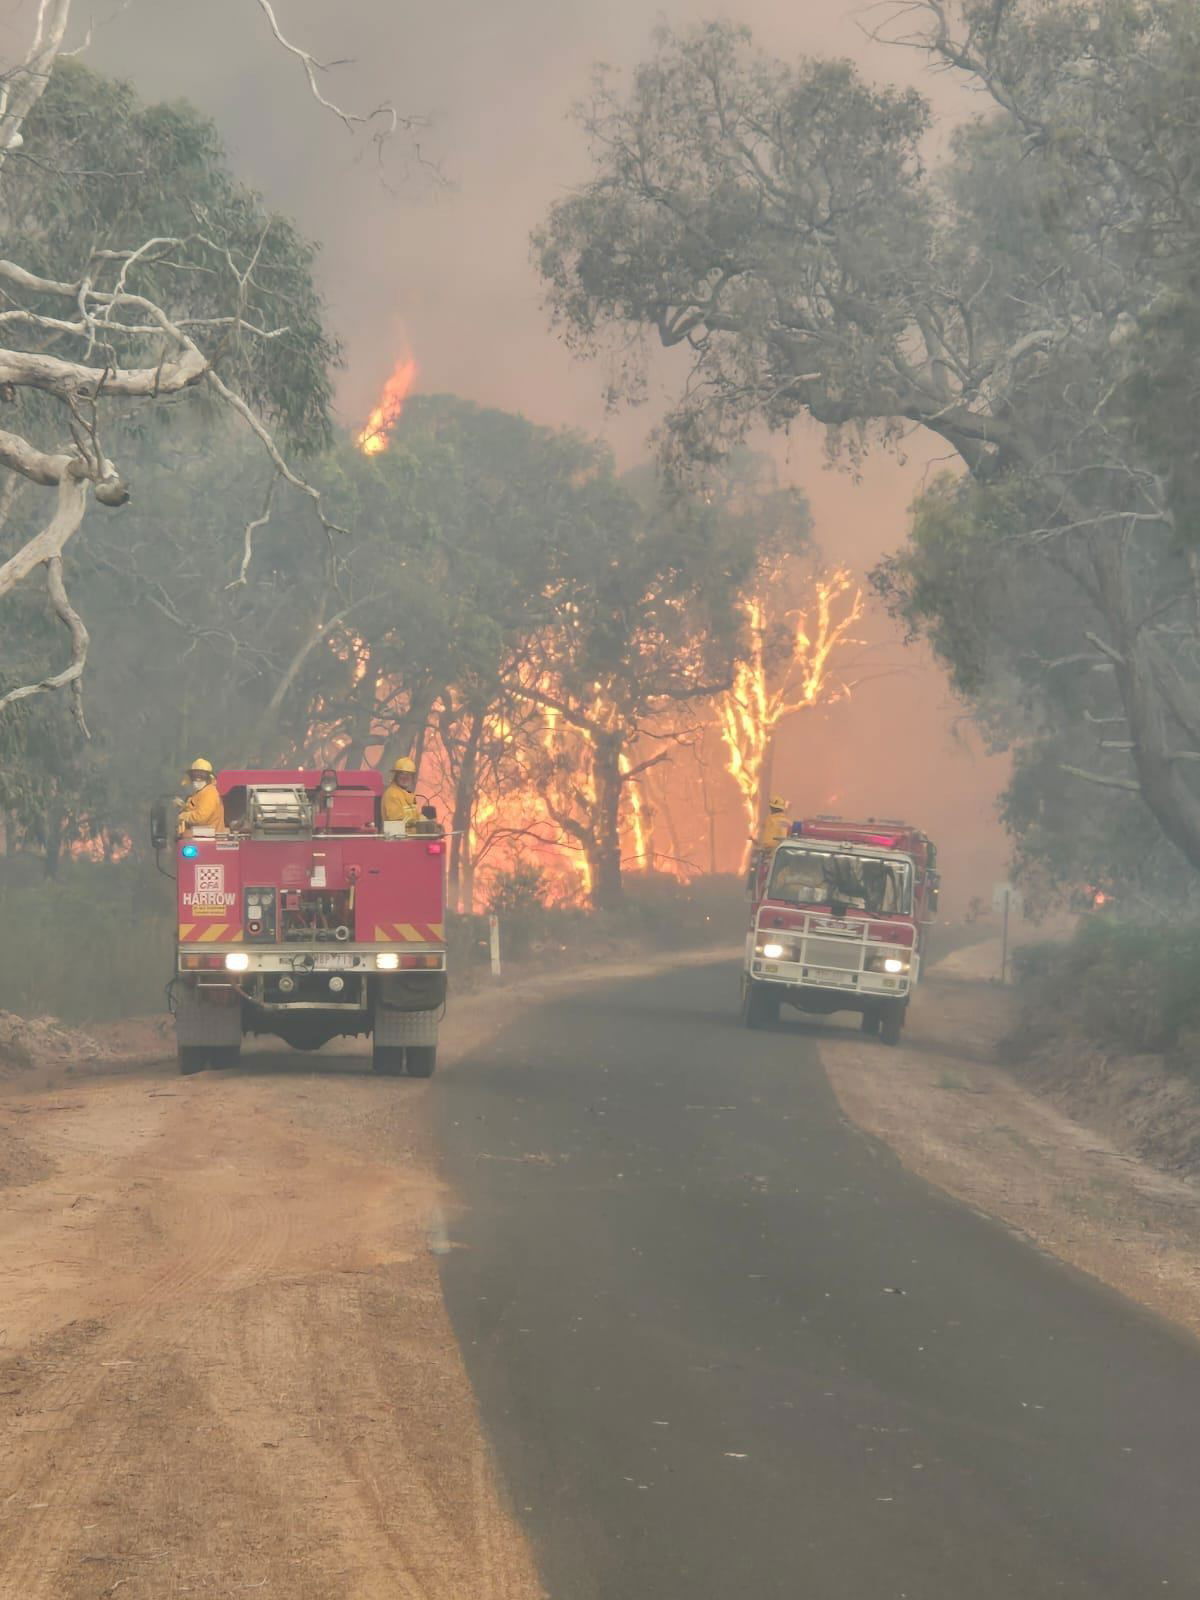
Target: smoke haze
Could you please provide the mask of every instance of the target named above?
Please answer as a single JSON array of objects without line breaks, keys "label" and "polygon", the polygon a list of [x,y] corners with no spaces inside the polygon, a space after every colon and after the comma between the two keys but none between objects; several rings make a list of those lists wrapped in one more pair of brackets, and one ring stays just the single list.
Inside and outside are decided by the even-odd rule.
[{"label": "smoke haze", "polygon": [[[322,244],[321,280],[348,359],[338,387],[344,421],[361,426],[401,352],[412,349],[423,392],[450,391],[549,423],[606,435],[624,465],[639,458],[656,406],[606,417],[601,366],[575,363],[548,330],[527,241],[551,202],[588,172],[584,138],[567,116],[598,60],[626,69],[647,54],[656,19],[675,25],[712,17],[710,0],[676,0],[655,13],[636,0],[442,0],[426,7],[386,0],[276,0],[280,26],[322,60],[355,59],[320,80],[326,96],[357,111],[391,100],[402,112],[426,115],[431,124],[417,136],[421,157],[398,137],[380,169],[370,139],[351,136],[310,98],[302,65],[279,49],[255,0],[110,0],[96,12],[90,64],[130,78],[146,98],[188,97],[216,120],[241,175]],[[861,663],[871,679],[848,702],[796,718],[784,729],[773,781],[798,808],[910,814],[943,842],[950,904],[960,906],[1002,872],[1006,846],[992,809],[1008,764],[982,755],[974,735],[955,732],[959,714],[942,676],[923,650],[902,650],[895,628],[875,614],[865,626],[874,646]],[[878,454],[858,482],[825,466],[819,429],[809,426],[770,446],[786,476],[803,484],[813,504],[817,538],[826,553],[862,571],[904,537],[907,507],[939,449],[915,437],[907,465]],[[880,16],[853,0],[743,0],[732,10],[769,52],[849,55],[873,78],[915,81],[944,106],[955,106],[951,81],[923,73],[919,56],[870,42],[863,27]],[[679,381],[679,367],[663,358],[655,370],[666,390]],[[436,182],[422,161],[436,163],[445,183]]]}]

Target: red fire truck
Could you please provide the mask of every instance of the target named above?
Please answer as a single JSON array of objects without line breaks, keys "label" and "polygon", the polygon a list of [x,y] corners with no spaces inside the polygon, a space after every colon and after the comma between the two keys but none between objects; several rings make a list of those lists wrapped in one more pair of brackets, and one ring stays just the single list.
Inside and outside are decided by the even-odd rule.
[{"label": "red fire truck", "polygon": [[236,1063],[246,1034],[274,1035],[297,1049],[314,1050],[336,1036],[372,1035],[375,1072],[428,1078],[435,1068],[438,1025],[447,983],[444,925],[444,840],[432,819],[411,826],[381,821],[382,778],[374,771],[230,770],[216,777],[225,810],[225,832],[197,829],[175,842],[167,803],[157,806],[152,831],[159,852],[173,845],[177,878],[178,932],[176,972],[171,988],[180,1068],[183,1073]]},{"label": "red fire truck", "polygon": [[752,913],[746,940],[742,982],[742,1009],[745,1026],[758,1029],[777,1021],[784,1001],[808,1013],[860,1012],[863,1030],[893,1045],[900,1039],[909,1000],[918,980],[927,931],[936,910],[939,886],[936,847],[920,830],[904,822],[869,819],[862,823],[823,815],[793,823],[790,834],[773,851],[761,853],[751,879]]}]

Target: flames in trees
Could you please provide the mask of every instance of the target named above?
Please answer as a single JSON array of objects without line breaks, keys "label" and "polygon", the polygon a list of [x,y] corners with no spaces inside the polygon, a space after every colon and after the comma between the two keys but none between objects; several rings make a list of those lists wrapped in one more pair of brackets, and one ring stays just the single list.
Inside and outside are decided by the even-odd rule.
[{"label": "flames in trees", "polygon": [[803,603],[788,606],[800,584],[796,574],[779,565],[764,567],[752,593],[742,602],[747,628],[746,654],[736,667],[733,685],[715,704],[716,721],[726,758],[727,769],[737,786],[750,840],[756,832],[764,802],[764,790],[771,782],[770,763],[776,731],[785,717],[848,693],[848,685],[833,678],[832,663],[837,653],[854,642],[850,633],[863,614],[863,595],[844,567],[812,579]]},{"label": "flames in trees", "polygon": [[372,411],[365,425],[356,437],[357,446],[365,455],[375,455],[388,449],[391,431],[401,417],[405,403],[413,389],[418,375],[417,364],[411,356],[404,356],[398,360],[384,387],[379,402]]},{"label": "flames in trees", "polygon": [[[744,653],[729,691],[648,723],[619,750],[620,856],[625,871],[667,873],[685,880],[705,871],[736,871],[729,820],[737,810],[752,836],[771,775],[772,744],[784,719],[801,710],[834,702],[849,692],[844,663],[864,608],[862,592],[846,569],[815,574],[787,562],[765,568],[742,603],[745,617]],[[495,876],[523,862],[542,868],[549,898],[560,904],[587,903],[593,892],[598,754],[607,737],[619,732],[619,715],[600,690],[576,712],[586,727],[554,706],[560,694],[552,666],[528,676],[515,673],[505,702],[480,714],[465,808],[461,799],[450,857],[454,895],[460,910],[485,908]],[[396,729],[413,715],[403,684],[375,675],[353,735],[343,714],[319,701],[313,706],[306,749],[318,763],[380,765],[398,750]],[[462,709],[451,701],[437,704],[423,726],[419,789],[450,826],[463,785]],[[372,671],[369,643],[351,631],[327,640],[352,693]]]}]

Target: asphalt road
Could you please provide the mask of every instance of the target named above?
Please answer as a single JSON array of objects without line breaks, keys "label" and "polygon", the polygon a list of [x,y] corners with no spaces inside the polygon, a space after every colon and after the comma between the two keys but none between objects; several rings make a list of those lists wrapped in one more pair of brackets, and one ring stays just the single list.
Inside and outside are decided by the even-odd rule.
[{"label": "asphalt road", "polygon": [[1200,1349],[903,1172],[887,1152],[842,1121],[803,1021],[753,1035],[736,1025],[736,972],[726,965],[563,992],[436,1081],[446,1173],[464,1201],[443,1271],[449,1305],[508,1491],[532,1538],[551,1600],[1055,1600],[1200,1596]]}]

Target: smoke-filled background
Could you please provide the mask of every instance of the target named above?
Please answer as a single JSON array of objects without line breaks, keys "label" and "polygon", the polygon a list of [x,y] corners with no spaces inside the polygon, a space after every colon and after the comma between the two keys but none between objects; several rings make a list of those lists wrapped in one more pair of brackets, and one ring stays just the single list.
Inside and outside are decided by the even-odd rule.
[{"label": "smoke-filled background", "polygon": [[[423,392],[448,391],[552,425],[576,426],[609,439],[623,466],[639,459],[661,403],[607,415],[602,364],[575,362],[549,329],[529,251],[529,232],[587,170],[585,137],[569,115],[599,61],[626,70],[646,55],[655,17],[633,0],[598,7],[578,0],[450,0],[424,8],[385,0],[288,0],[277,8],[282,29],[324,61],[354,58],[320,80],[326,95],[358,110],[389,101],[428,124],[378,152],[312,103],[300,62],[280,50],[260,9],[246,0],[156,0],[98,11],[86,59],[96,68],[129,77],[147,100],[186,96],[217,122],[239,174],[322,245],[319,275],[346,358],[338,383],[338,407],[349,425],[365,418],[399,355],[412,352]],[[902,648],[898,629],[873,606],[857,631],[871,646],[858,654],[860,684],[848,700],[792,718],[780,737],[773,781],[796,809],[911,816],[943,843],[949,906],[956,909],[1003,874],[1006,843],[994,811],[1008,763],[986,755],[924,647]],[[856,478],[826,464],[820,428],[805,422],[787,439],[755,440],[809,496],[820,549],[860,574],[904,539],[909,501],[944,450],[917,434],[900,458],[877,451]],[[954,85],[922,70],[920,57],[873,43],[865,31],[874,16],[852,0],[744,0],[735,13],[767,51],[788,58],[805,53],[850,56],[868,75],[893,82],[908,71],[939,104],[954,109]],[[660,16],[675,26],[713,15],[704,0],[675,0]],[[683,374],[664,356],[655,363],[663,391]],[[10,12],[14,28],[28,7]]]}]

